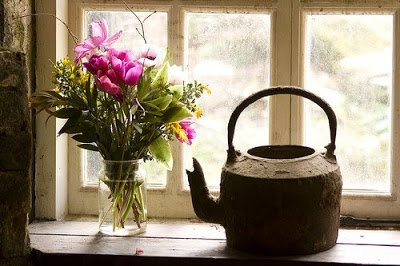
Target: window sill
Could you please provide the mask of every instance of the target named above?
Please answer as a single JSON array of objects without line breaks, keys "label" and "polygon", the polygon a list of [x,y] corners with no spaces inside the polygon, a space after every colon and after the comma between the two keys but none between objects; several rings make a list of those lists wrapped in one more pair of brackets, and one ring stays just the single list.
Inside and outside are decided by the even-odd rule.
[{"label": "window sill", "polygon": [[[329,250],[316,254],[301,256],[282,256],[278,257],[255,255],[234,250],[226,246],[225,235],[223,227],[213,224],[202,223],[196,220],[150,220],[146,233],[133,237],[111,237],[98,234],[96,217],[70,217],[64,221],[36,221],[29,225],[30,238],[34,261],[39,265],[125,265],[138,263],[152,265],[249,265],[249,261],[253,265],[317,265],[324,263],[331,265],[400,265],[400,231],[388,230],[366,230],[340,229],[337,245]],[[143,253],[135,254],[136,248],[142,249]]]}]

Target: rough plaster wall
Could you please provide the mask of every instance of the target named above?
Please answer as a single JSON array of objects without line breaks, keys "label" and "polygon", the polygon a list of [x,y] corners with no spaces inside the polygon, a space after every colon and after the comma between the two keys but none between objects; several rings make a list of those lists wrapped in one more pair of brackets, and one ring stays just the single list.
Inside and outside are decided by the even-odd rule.
[{"label": "rough plaster wall", "polygon": [[28,96],[34,85],[34,41],[33,36],[34,21],[32,17],[19,18],[23,16],[33,13],[34,0],[0,0],[0,265],[30,265],[29,237],[27,232],[28,216],[31,209],[31,181],[32,159],[32,145],[31,114],[28,104]]}]

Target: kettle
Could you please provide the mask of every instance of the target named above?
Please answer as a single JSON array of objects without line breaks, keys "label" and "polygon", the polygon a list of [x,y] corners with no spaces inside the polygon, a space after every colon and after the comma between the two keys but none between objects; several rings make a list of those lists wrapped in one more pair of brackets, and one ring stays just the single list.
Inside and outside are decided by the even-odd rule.
[{"label": "kettle", "polygon": [[[341,173],[334,154],[337,124],[335,113],[329,105],[324,100],[312,93],[297,87],[288,87],[273,87],[256,92],[241,102],[232,113],[228,125],[228,144],[227,159],[221,174],[220,194],[219,199],[211,196],[207,187],[202,169],[198,161],[193,157],[193,171],[187,171],[194,211],[202,221],[221,224],[225,228],[227,245],[235,249],[253,253],[258,253],[278,255],[310,254],[326,250],[335,245],[338,235],[342,181]],[[325,112],[328,118],[330,131],[330,143],[325,147],[327,151],[317,152],[309,147],[297,145],[271,145],[254,147],[244,152],[236,150],[233,145],[233,139],[237,120],[244,109],[263,97],[284,94],[296,95],[309,99],[321,107]]]}]

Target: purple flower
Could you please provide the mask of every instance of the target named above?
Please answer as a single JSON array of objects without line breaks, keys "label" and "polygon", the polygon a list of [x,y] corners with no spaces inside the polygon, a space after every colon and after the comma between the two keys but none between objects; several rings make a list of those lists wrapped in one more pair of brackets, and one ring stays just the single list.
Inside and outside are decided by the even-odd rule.
[{"label": "purple flower", "polygon": [[91,73],[95,75],[101,76],[107,73],[108,69],[108,62],[106,58],[102,55],[99,55],[96,54],[92,55],[88,62],[83,63],[84,67]]},{"label": "purple flower", "polygon": [[106,21],[102,18],[99,22],[95,22],[91,23],[91,27],[92,37],[85,39],[84,43],[77,44],[74,50],[76,54],[75,63],[76,63],[81,59],[92,52],[95,49],[100,46],[107,47],[114,43],[121,35],[123,31],[120,31],[112,36],[108,38],[108,26]]}]

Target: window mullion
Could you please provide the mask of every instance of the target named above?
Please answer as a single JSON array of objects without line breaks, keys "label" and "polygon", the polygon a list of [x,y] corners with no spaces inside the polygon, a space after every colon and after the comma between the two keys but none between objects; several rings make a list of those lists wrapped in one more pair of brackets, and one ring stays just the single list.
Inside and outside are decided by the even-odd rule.
[{"label": "window mullion", "polygon": [[[183,66],[184,60],[184,38],[181,36],[184,36],[184,14],[181,9],[178,5],[174,5],[169,9],[168,14],[168,46],[171,58],[171,62],[176,65]],[[167,194],[176,194],[181,191],[184,185],[183,177],[185,176],[183,166],[183,159],[184,149],[180,143],[176,141],[172,141],[171,144],[174,165],[172,171],[168,172],[167,177]]]},{"label": "window mullion", "polygon": [[[274,86],[291,84],[291,63],[292,59],[291,44],[291,10],[292,0],[282,0],[278,2],[276,11],[273,16],[272,31],[272,59],[271,84]],[[270,144],[286,144],[290,143],[290,95],[279,95],[270,97]]]},{"label": "window mullion", "polygon": [[[300,5],[299,1],[293,1],[291,8],[291,34],[292,38],[291,43],[292,44],[291,51],[292,56],[291,73],[291,85],[300,87],[304,89],[304,83],[303,76],[304,71],[303,66],[303,60],[301,47],[304,47],[304,35],[305,23],[303,13],[300,12]],[[304,113],[303,98],[296,96],[290,96],[290,143],[294,145],[300,145],[303,143],[304,121]]]}]

